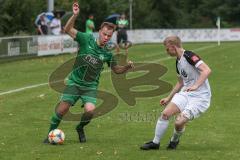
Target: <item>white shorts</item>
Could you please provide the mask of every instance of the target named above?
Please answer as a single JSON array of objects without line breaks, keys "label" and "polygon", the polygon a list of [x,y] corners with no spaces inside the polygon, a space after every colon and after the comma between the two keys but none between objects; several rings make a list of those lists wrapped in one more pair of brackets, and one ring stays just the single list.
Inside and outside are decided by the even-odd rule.
[{"label": "white shorts", "polygon": [[198,117],[208,109],[210,105],[210,102],[211,96],[203,96],[205,97],[191,95],[191,93],[189,92],[178,92],[180,93],[176,93],[172,99],[171,102],[177,105],[177,106],[184,115],[185,116],[190,120],[194,120],[193,119]]}]

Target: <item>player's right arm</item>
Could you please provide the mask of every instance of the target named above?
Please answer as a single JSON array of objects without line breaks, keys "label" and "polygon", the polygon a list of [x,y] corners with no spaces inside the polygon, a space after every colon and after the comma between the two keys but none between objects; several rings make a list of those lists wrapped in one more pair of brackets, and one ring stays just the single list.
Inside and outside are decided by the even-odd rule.
[{"label": "player's right arm", "polygon": [[167,97],[160,100],[160,104],[164,106],[168,104],[171,100],[175,94],[179,92],[183,86],[183,81],[181,77],[179,75],[178,80],[178,81],[175,86]]},{"label": "player's right arm", "polygon": [[73,14],[67,22],[67,23],[64,28],[64,31],[74,39],[75,39],[78,31],[74,28],[74,25],[76,20],[78,16],[80,11],[79,6],[77,2],[75,2],[72,7],[73,11]]}]

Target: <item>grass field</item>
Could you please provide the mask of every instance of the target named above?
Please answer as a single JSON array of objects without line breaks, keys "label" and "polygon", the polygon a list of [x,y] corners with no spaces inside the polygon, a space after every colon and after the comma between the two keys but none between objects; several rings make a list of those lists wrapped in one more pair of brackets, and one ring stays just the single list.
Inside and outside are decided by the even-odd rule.
[{"label": "grass field", "polygon": [[[62,160],[66,159],[73,160],[75,159],[92,160],[100,159],[105,160],[111,160],[115,159],[124,160],[147,160],[159,159],[168,160],[172,159],[177,160],[193,159],[198,160],[227,160],[225,159],[234,160],[240,159],[239,148],[239,143],[240,123],[239,119],[240,107],[240,69],[239,62],[240,56],[239,51],[240,49],[239,42],[234,42],[230,43],[222,43],[220,47],[213,43],[185,43],[184,48],[189,50],[193,50],[201,56],[204,61],[208,63],[212,70],[212,74],[209,78],[212,90],[212,100],[210,109],[203,115],[199,118],[188,124],[185,134],[181,137],[181,141],[179,147],[176,151],[167,151],[166,146],[173,130],[172,120],[168,130],[161,144],[160,150],[154,151],[140,151],[139,146],[153,138],[156,120],[162,109],[159,105],[159,100],[166,95],[149,98],[138,98],[136,106],[132,107],[128,106],[120,97],[118,107],[111,112],[94,120],[86,127],[87,143],[81,145],[78,141],[75,129],[77,122],[71,122],[63,121],[59,127],[65,132],[66,138],[64,145],[55,146],[42,144],[42,140],[45,138],[49,125],[49,120],[54,110],[54,108],[59,98],[59,94],[48,87],[47,83],[49,75],[60,65],[75,55],[66,55],[38,58],[18,61],[0,64],[0,160],[22,159],[27,160],[48,160],[57,159]],[[135,62],[141,62],[145,61],[159,63],[167,67],[169,71],[161,78],[172,85],[176,84],[175,60],[171,58],[166,58],[167,56],[161,44],[146,44],[133,46],[129,51],[130,59]],[[100,89],[111,93],[118,97],[111,83],[110,72],[104,72],[101,77]],[[5,92],[37,84],[43,84],[37,87],[9,93]],[[82,112],[79,102],[71,111],[75,113]]]}]

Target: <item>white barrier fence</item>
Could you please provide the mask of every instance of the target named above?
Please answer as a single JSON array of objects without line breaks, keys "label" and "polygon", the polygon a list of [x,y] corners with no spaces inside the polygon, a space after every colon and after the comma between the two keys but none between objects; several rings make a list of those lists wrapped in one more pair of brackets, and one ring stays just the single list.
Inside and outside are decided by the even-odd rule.
[{"label": "white barrier fence", "polygon": [[38,56],[51,55],[65,53],[69,53],[76,52],[78,48],[78,44],[75,42],[74,42],[72,38],[67,35],[63,35],[59,36],[42,36],[38,37]]},{"label": "white barrier fence", "polygon": [[218,38],[218,33],[217,29],[156,29],[152,30],[136,30],[128,31],[129,40],[133,42],[134,43],[162,43],[165,38],[170,35],[175,35],[179,36],[182,40],[184,42],[217,42],[219,38],[220,40],[221,41],[240,41],[240,29],[222,29],[221,28],[219,37]]},{"label": "white barrier fence", "polygon": [[74,42],[72,38],[67,35],[62,35],[60,36],[32,36],[14,37],[0,38],[0,58],[3,57],[15,56],[30,55],[44,56],[47,55],[53,55],[65,53],[71,53],[76,52],[78,48],[78,43]]},{"label": "white barrier fence", "polygon": [[[78,48],[77,43],[73,41],[73,39],[67,35],[63,35],[59,36],[36,36],[14,37],[0,38],[0,57],[5,57],[23,55],[38,55],[36,56],[52,55],[64,53],[69,53],[76,52]],[[222,41],[240,41],[240,29],[221,29],[219,36],[217,29],[150,29],[146,29],[144,30],[134,30],[128,31],[128,38],[133,44],[142,43],[159,43],[163,42],[164,38],[170,35],[177,35],[181,38],[183,42],[216,42],[220,39]],[[112,40],[114,42],[116,42],[116,34],[114,34]],[[94,36],[98,35],[94,32]]]}]

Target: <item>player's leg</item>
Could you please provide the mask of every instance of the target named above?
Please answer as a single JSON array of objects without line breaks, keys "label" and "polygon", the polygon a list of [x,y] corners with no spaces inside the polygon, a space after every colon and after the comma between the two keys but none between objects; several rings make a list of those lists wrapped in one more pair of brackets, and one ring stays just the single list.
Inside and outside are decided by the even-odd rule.
[{"label": "player's leg", "polygon": [[80,122],[77,127],[78,128],[82,128],[88,124],[88,122],[89,124],[93,116],[93,113],[95,109],[95,104],[91,103],[92,102],[88,102],[84,104],[84,113],[81,118]]},{"label": "player's leg", "polygon": [[121,42],[121,36],[119,30],[117,33],[117,42],[116,49],[116,53],[119,54],[120,50],[120,46],[119,46]]},{"label": "player's leg", "polygon": [[182,134],[184,133],[185,129],[185,124],[190,120],[182,113],[180,113],[176,118],[174,131],[170,141],[167,147],[167,149],[176,149],[178,144],[179,144],[179,140]]},{"label": "player's leg", "polygon": [[140,149],[145,150],[154,149],[158,149],[160,144],[160,141],[166,131],[168,127],[170,117],[180,112],[180,109],[174,103],[170,102],[164,110],[161,115],[157,122],[155,130],[155,135],[153,140],[149,142],[144,144],[144,145],[140,147]]},{"label": "player's leg", "polygon": [[127,32],[125,31],[123,32],[122,33],[122,39],[123,47],[125,50],[125,54],[128,61],[128,51],[129,45],[127,37]]},{"label": "player's leg", "polygon": [[170,117],[180,112],[179,108],[174,103],[170,102],[164,110],[161,115],[157,122],[155,130],[155,136],[153,140],[153,141],[155,144],[159,144],[161,139],[166,131],[168,127]]},{"label": "player's leg", "polygon": [[48,134],[51,130],[52,130],[56,129],[59,125],[61,121],[63,116],[68,112],[71,105],[69,102],[68,102],[63,101],[59,102],[55,110],[55,112],[51,118],[50,126]]},{"label": "player's leg", "polygon": [[86,103],[85,102],[84,109],[84,113],[81,118],[80,123],[77,125],[76,130],[78,134],[79,138],[79,142],[82,143],[86,142],[86,136],[84,131],[84,127],[88,124],[89,124],[93,116],[93,113],[95,109],[95,105],[92,103],[88,103],[90,102]]},{"label": "player's leg", "polygon": [[[76,103],[80,96],[78,94],[78,88],[77,88],[74,86],[67,86],[64,91],[64,92],[61,97],[60,101],[55,108],[55,111],[51,118],[50,126],[49,129],[48,133],[52,130],[56,129],[59,125],[61,121],[63,116],[68,112],[70,107],[74,105]],[[44,143],[48,143],[48,140],[46,139],[45,138]]]},{"label": "player's leg", "polygon": [[78,95],[78,88],[74,86],[67,86],[65,90],[61,97],[61,98],[60,102],[55,109],[55,113],[53,115],[51,119],[51,124],[49,129],[49,133],[52,130],[57,128],[60,123],[63,116],[68,112],[70,107],[75,105],[75,104],[80,97],[80,95]]},{"label": "player's leg", "polygon": [[179,144],[179,140],[182,134],[184,133],[185,129],[185,124],[194,119],[198,117],[208,109],[210,102],[210,98],[192,97],[188,97],[188,102],[186,106],[182,112],[176,119],[175,123],[175,127],[174,132],[172,136],[168,146],[167,149],[176,149],[178,144]]},{"label": "player's leg", "polygon": [[80,122],[77,126],[76,129],[78,133],[79,137],[79,139],[80,143],[85,142],[86,142],[86,137],[84,131],[84,127],[88,124],[89,124],[91,120],[93,117],[95,108],[97,107],[95,107],[96,101],[96,90],[92,90],[88,92],[88,93],[83,96],[81,96],[82,101],[84,105],[84,113],[81,118]]},{"label": "player's leg", "polygon": [[122,35],[122,43],[123,43],[125,48],[129,47],[127,45],[128,40],[127,31],[125,30],[123,30]]},{"label": "player's leg", "polygon": [[[61,121],[63,116],[68,112],[71,105],[69,102],[61,101],[61,103],[60,101],[56,107],[55,111],[51,118],[50,122],[50,126],[48,132],[48,133],[53,130],[57,128],[58,128],[59,125]],[[48,138],[48,137],[44,139],[43,143],[49,143]]]}]

